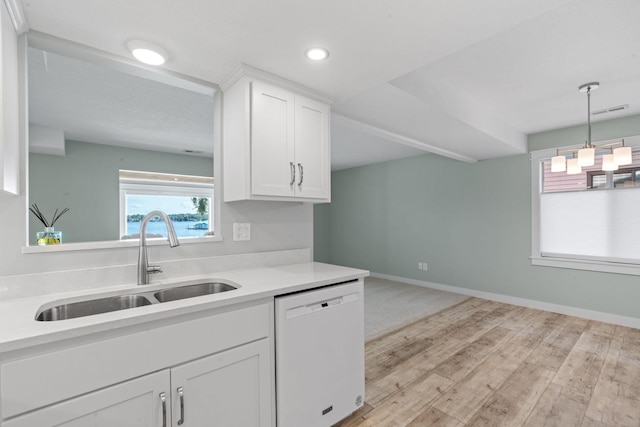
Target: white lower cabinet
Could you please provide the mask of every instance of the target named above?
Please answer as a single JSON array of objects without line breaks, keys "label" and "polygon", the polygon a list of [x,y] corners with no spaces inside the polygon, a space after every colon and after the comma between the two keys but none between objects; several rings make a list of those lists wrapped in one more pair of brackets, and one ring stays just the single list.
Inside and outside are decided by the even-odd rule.
[{"label": "white lower cabinet", "polygon": [[269,360],[269,346],[266,339],[177,367],[171,370],[173,422],[172,426],[229,426],[248,427],[268,426],[271,422],[271,404]]},{"label": "white lower cabinet", "polygon": [[170,388],[170,378],[169,371],[162,371],[91,393],[41,409],[5,422],[2,426],[11,427],[36,427],[53,426],[76,427],[158,427],[163,425],[162,403],[159,397],[162,393],[167,393]]},{"label": "white lower cabinet", "polygon": [[271,404],[269,354],[268,340],[264,339],[243,346],[119,384],[32,412],[3,423],[7,427],[38,427],[53,426],[76,427],[157,427],[182,426],[186,427],[215,426],[261,427],[271,425]]},{"label": "white lower cabinet", "polygon": [[155,327],[152,323],[106,337],[85,337],[55,344],[51,348],[38,346],[16,356],[0,354],[0,427],[204,427],[267,427],[275,425],[275,406],[273,342],[273,302],[249,303],[203,315],[190,316]]}]

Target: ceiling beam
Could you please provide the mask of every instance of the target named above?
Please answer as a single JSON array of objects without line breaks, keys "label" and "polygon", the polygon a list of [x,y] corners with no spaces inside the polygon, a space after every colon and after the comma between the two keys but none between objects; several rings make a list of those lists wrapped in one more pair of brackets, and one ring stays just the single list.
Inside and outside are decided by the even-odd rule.
[{"label": "ceiling beam", "polygon": [[336,113],[332,113],[331,119],[335,122],[369,134],[401,144],[439,155],[449,158],[467,163],[476,163],[478,160],[474,158],[456,153],[430,144],[425,142],[377,127]]}]

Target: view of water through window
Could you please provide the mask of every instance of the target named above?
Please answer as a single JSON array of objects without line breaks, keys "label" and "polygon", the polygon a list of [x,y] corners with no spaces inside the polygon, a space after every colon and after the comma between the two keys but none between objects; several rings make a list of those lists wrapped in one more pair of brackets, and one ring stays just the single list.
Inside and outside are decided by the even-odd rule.
[{"label": "view of water through window", "polygon": [[[142,218],[150,211],[157,210],[165,212],[171,219],[176,232],[179,237],[195,237],[204,236],[209,230],[209,218],[208,209],[211,204],[211,198],[205,198],[178,196],[136,195],[126,196],[126,234],[131,235],[139,233]],[[148,236],[157,235],[167,236],[166,224],[158,218],[154,218],[147,225],[146,231]]]}]

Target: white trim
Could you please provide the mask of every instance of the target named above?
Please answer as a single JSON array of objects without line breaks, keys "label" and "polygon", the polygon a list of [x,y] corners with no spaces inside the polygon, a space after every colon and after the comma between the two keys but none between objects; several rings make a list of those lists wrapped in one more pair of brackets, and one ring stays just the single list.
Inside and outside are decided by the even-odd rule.
[{"label": "white trim", "polygon": [[331,99],[323,96],[314,90],[307,87],[288,80],[273,74],[245,64],[240,64],[220,82],[219,86],[224,93],[243,77],[247,77],[250,79],[256,79],[266,83],[271,84],[307,97],[329,105],[333,103]]},{"label": "white trim", "polygon": [[158,195],[192,197],[192,196],[213,198],[214,190],[213,184],[196,184],[161,182],[151,182],[147,183],[135,182],[125,182],[121,179],[120,184],[120,190],[124,190],[127,194],[144,195]]},{"label": "white trim", "polygon": [[190,76],[184,75],[167,69],[141,63],[133,58],[117,55],[85,45],[51,35],[31,30],[28,34],[28,46],[76,59],[122,72],[204,95],[213,96],[220,91],[219,85]]},{"label": "white trim", "polygon": [[640,275],[640,265],[629,264],[601,261],[597,261],[585,259],[578,259],[566,258],[559,255],[552,257],[545,256],[535,257],[531,257],[531,265],[540,266],[584,270],[619,274],[636,275]]},{"label": "white trim", "polygon": [[456,160],[468,163],[478,163],[477,159],[459,154],[451,151],[434,146],[425,142],[392,132],[351,118],[339,114],[331,113],[334,123],[342,124],[356,130],[362,131],[371,135],[390,140],[397,143],[408,146]]},{"label": "white trim", "polygon": [[126,218],[127,211],[126,208],[126,191],[121,188],[120,187],[119,192],[119,236],[124,236],[126,233],[126,225],[127,227],[126,221],[123,221],[123,218]]},{"label": "white trim", "polygon": [[[139,239],[128,239],[126,240],[100,241],[91,242],[65,243],[59,245],[37,246],[27,246],[22,248],[22,254],[29,254],[59,252],[84,251],[88,250],[109,249],[116,249],[139,246]],[[197,244],[204,243],[223,242],[222,236],[202,236],[198,237],[180,237],[180,245],[187,244]],[[167,245],[167,238],[147,238],[147,246],[162,246]]]},{"label": "white trim", "polygon": [[25,32],[29,29],[21,3],[19,0],[5,0],[5,4],[8,10],[9,15],[15,29],[17,36]]},{"label": "white trim", "polygon": [[619,315],[569,306],[551,303],[529,299],[493,293],[466,288],[440,284],[424,281],[372,272],[370,272],[370,276],[383,279],[401,282],[418,286],[475,297],[503,303],[532,308],[582,318],[635,328],[640,328],[640,318]]}]

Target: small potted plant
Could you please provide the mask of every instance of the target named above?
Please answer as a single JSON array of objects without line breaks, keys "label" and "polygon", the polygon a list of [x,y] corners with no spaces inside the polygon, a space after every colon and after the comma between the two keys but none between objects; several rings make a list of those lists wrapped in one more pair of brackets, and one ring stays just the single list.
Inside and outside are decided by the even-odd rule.
[{"label": "small potted plant", "polygon": [[61,211],[59,213],[57,208],[55,211],[51,221],[49,222],[34,202],[29,209],[38,219],[44,226],[44,231],[36,232],[37,244],[41,246],[62,244],[62,231],[55,231],[54,225],[59,218],[65,213],[69,211],[69,208],[65,208]]}]

